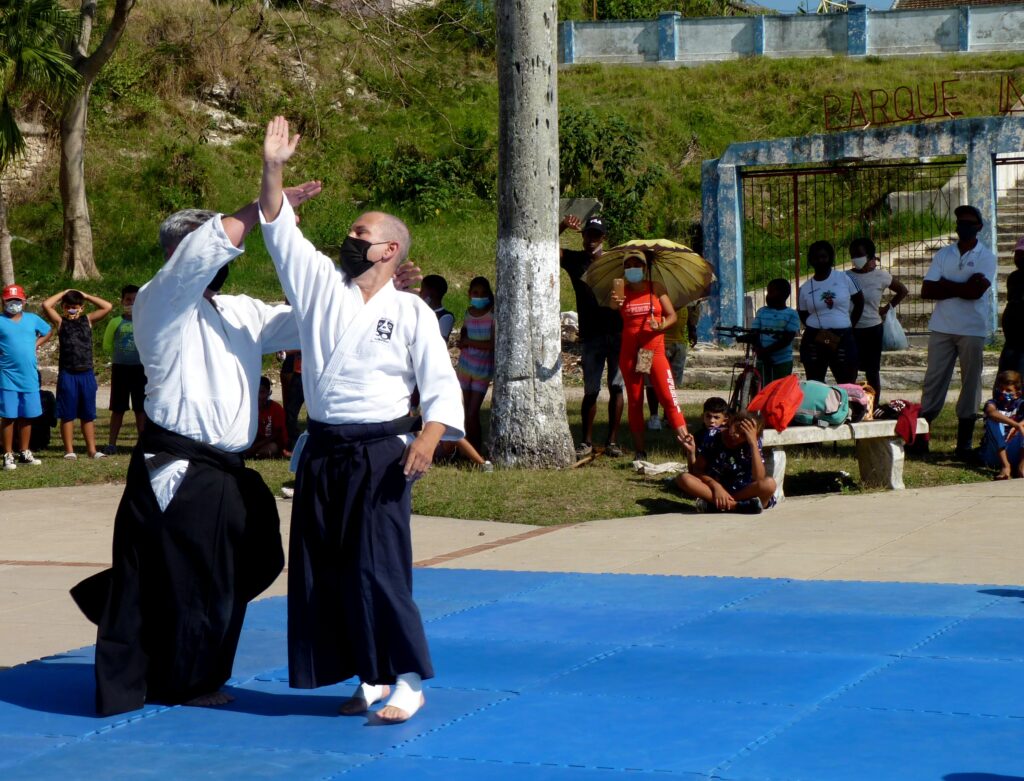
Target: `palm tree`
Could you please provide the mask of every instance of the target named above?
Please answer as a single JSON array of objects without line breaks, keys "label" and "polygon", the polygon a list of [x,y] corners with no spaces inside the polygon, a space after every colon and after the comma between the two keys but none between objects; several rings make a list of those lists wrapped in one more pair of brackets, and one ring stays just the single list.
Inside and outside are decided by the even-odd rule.
[{"label": "palm tree", "polygon": [[[26,144],[13,110],[19,101],[34,93],[56,97],[62,96],[75,87],[80,77],[71,64],[71,59],[64,49],[65,40],[76,32],[78,21],[76,15],[64,9],[58,0],[0,0],[0,83],[3,91],[0,100],[0,174],[23,152]],[[5,285],[15,282],[7,219],[6,198],[0,189],[0,281]]]}]

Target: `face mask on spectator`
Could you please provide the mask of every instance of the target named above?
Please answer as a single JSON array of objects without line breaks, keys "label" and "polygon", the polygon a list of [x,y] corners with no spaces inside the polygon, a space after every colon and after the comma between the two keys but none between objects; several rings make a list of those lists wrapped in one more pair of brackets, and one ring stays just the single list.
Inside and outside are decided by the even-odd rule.
[{"label": "face mask on spectator", "polygon": [[634,284],[643,281],[644,275],[644,268],[632,267],[624,269],[624,278],[629,282]]},{"label": "face mask on spectator", "polygon": [[13,316],[22,313],[24,305],[23,301],[14,300],[4,303],[4,309],[6,313]]},{"label": "face mask on spectator", "polygon": [[862,269],[868,264],[868,259],[865,255],[864,256],[851,258],[851,262],[854,268],[858,270]]},{"label": "face mask on spectator", "polygon": [[470,297],[470,303],[473,308],[480,309],[486,308],[491,303],[491,299],[488,297]]}]

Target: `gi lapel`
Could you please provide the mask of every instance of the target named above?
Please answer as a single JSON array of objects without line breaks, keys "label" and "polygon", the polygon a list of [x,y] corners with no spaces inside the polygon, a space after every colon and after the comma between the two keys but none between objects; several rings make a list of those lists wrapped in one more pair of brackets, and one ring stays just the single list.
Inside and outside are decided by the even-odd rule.
[{"label": "gi lapel", "polygon": [[399,294],[390,280],[386,286],[376,293],[351,320],[341,333],[337,343],[317,383],[317,396],[323,400],[339,376],[341,368],[344,362],[371,332],[377,328],[378,322],[388,306]]}]

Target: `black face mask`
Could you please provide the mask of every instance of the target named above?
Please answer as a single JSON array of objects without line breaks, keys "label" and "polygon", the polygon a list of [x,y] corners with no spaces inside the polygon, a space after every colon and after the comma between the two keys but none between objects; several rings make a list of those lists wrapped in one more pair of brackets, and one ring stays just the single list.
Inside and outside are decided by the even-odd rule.
[{"label": "black face mask", "polygon": [[229,265],[226,264],[220,268],[213,279],[207,286],[208,289],[216,293],[221,290],[228,277],[229,271]]},{"label": "black face mask", "polygon": [[373,243],[366,240],[347,236],[340,248],[339,256],[340,264],[344,272],[351,278],[356,278],[369,270],[374,266],[374,262],[367,259],[368,252]]},{"label": "black face mask", "polygon": [[968,241],[975,239],[982,227],[975,223],[963,221],[957,221],[956,226],[956,233],[961,240]]}]

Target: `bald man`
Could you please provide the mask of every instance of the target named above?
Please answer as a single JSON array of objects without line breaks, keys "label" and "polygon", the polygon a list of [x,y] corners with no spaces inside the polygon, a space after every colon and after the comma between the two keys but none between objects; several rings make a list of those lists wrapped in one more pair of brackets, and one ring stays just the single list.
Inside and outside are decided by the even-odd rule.
[{"label": "bald man", "polygon": [[[422,621],[412,597],[411,485],[428,470],[440,439],[457,441],[464,436],[461,392],[444,342],[437,338],[436,314],[418,296],[399,293],[390,280],[409,252],[410,232],[399,218],[380,212],[363,213],[353,224],[340,252],[340,269],[301,235],[282,189],[283,166],[295,151],[299,136],[289,139],[287,122],[279,116],[269,123],[265,140],[260,210],[264,238],[298,322],[303,361],[302,381],[309,417],[309,436],[298,465],[289,554],[288,627],[290,685],[295,688],[323,687],[357,676],[361,682],[354,696],[341,705],[342,714],[362,714],[377,701],[390,697],[375,717],[388,724],[406,721],[423,705],[422,680],[434,676]],[[410,417],[410,397],[418,385],[422,417]]]}]

